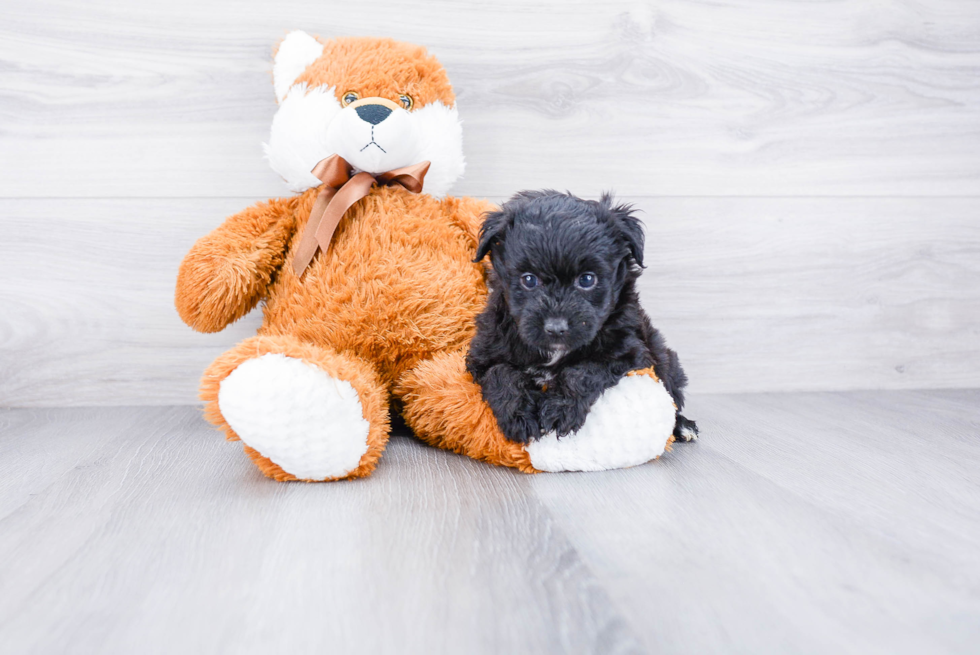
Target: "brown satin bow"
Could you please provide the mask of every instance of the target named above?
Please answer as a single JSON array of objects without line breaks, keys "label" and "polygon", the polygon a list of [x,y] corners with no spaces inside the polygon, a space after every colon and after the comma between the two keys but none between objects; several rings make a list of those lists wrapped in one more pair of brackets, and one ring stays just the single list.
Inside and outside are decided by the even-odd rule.
[{"label": "brown satin bow", "polygon": [[352,168],[346,160],[336,154],[321,160],[311,171],[323,184],[311,211],[310,217],[293,260],[293,271],[301,277],[319,248],[326,252],[336,228],[346,211],[356,202],[367,195],[375,184],[386,185],[399,185],[413,193],[421,192],[425,176],[431,163],[427,161],[374,175],[363,171],[351,177]]}]

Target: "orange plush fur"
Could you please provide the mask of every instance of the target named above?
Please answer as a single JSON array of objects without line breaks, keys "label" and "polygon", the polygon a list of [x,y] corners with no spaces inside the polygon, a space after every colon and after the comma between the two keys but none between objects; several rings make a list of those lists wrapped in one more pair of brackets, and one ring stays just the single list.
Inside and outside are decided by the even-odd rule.
[{"label": "orange plush fur", "polygon": [[[481,390],[466,369],[464,351],[442,353],[420,365],[402,377],[397,391],[406,402],[404,416],[408,424],[413,426],[420,438],[433,446],[446,449],[494,464],[512,467],[528,473],[536,472],[524,447],[503,438],[492,412],[482,399]],[[642,375],[658,380],[653,368],[630,371],[629,376]],[[670,435],[665,450],[669,451],[675,438]]]},{"label": "orange plush fur", "polygon": [[400,94],[409,94],[415,101],[417,107],[439,100],[446,105],[455,105],[455,96],[447,75],[441,64],[421,46],[384,39],[361,37],[347,37],[326,41],[322,56],[297,78],[296,83],[306,83],[310,88],[321,85],[334,86],[338,101],[349,91],[357,92],[360,97],[383,97],[398,103]]},{"label": "orange plush fur", "polygon": [[[264,320],[258,336],[248,339],[217,359],[205,372],[201,388],[207,418],[235,441],[239,438],[223,417],[217,400],[221,382],[245,360],[272,353],[298,358],[354,385],[370,428],[367,450],[358,467],[343,478],[369,475],[382,452],[388,437],[387,404],[392,393],[403,400],[408,422],[424,440],[487,461],[533,471],[524,449],[505,440],[471,380],[462,379],[459,370],[463,352],[474,331],[474,317],[485,304],[487,293],[482,265],[472,263],[481,216],[492,205],[469,198],[435,198],[396,187],[376,187],[346,212],[327,252],[320,251],[301,278],[293,272],[292,259],[318,192],[314,187],[297,196],[261,202],[233,216],[194,245],[179,269],[175,303],[182,320],[201,332],[218,332],[264,300]],[[437,100],[450,106],[455,100],[443,67],[421,47],[380,39],[348,38],[326,42],[323,55],[296,80],[311,87],[334,87],[338,100],[351,90],[363,98],[375,96],[398,102],[400,94],[409,93],[418,107]],[[280,480],[297,479],[247,445],[245,450],[265,475]],[[440,434],[453,422],[479,428],[468,444],[456,429],[450,442]],[[444,398],[449,383],[464,394],[445,410],[431,415],[432,405]],[[441,371],[448,361],[456,369]]]},{"label": "orange plush fur", "polygon": [[[264,301],[264,320],[258,333],[217,358],[204,373],[200,393],[207,418],[232,440],[255,443],[267,453],[245,444],[245,451],[263,474],[277,480],[331,480],[369,476],[383,452],[389,433],[388,402],[397,401],[408,424],[424,442],[494,464],[536,473],[527,449],[504,438],[477,385],[465,369],[465,353],[475,331],[474,318],[487,302],[486,269],[473,262],[482,215],[493,206],[480,200],[429,195],[426,189],[444,190],[462,171],[462,155],[452,89],[442,66],[421,47],[385,39],[346,38],[323,42],[294,32],[284,42],[294,39],[282,60],[283,79],[274,80],[286,128],[298,127],[280,147],[266,150],[284,158],[286,168],[276,168],[301,193],[259,203],[235,215],[195,243],[179,268],[175,303],[182,320],[201,332],[218,332]],[[381,104],[401,103],[392,116],[437,129],[426,133],[433,154],[458,150],[457,160],[446,154],[437,181],[417,195],[399,186],[375,187],[344,214],[327,249],[321,249],[301,276],[294,272],[293,259],[320,189],[310,186],[308,170],[333,148],[320,121],[336,126],[331,116],[360,117],[359,105],[343,102],[349,94]],[[229,388],[236,401],[224,404],[223,383],[247,369]],[[428,110],[427,114],[406,115],[406,96],[412,97],[411,111]],[[268,398],[277,401],[277,414],[261,404]],[[314,404],[328,414],[311,412],[296,418]],[[268,432],[261,432],[242,416],[250,416]],[[652,369],[631,373],[656,378]],[[314,472],[305,477],[287,470]],[[343,413],[354,406],[357,416]],[[376,122],[369,135],[374,143]]]}]

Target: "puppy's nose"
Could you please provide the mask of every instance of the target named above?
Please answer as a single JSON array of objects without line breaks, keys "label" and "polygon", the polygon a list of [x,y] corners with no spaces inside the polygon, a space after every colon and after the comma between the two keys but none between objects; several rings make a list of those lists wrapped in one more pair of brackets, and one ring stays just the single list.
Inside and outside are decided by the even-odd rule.
[{"label": "puppy's nose", "polygon": [[566,319],[550,318],[544,322],[544,332],[550,337],[564,337],[568,330],[568,323]]},{"label": "puppy's nose", "polygon": [[375,104],[364,104],[356,107],[355,110],[358,116],[363,120],[373,125],[377,125],[386,119],[392,112],[390,108],[380,104]]}]

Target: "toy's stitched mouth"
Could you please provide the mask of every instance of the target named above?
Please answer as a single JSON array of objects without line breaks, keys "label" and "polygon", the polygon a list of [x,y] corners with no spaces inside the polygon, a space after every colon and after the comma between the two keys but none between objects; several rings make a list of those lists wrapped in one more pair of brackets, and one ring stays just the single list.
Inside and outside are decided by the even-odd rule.
[{"label": "toy's stitched mouth", "polygon": [[387,155],[387,151],[382,148],[374,139],[374,127],[372,124],[371,129],[371,141],[366,144],[366,145],[359,150],[362,152],[372,145],[376,146],[380,150]]}]

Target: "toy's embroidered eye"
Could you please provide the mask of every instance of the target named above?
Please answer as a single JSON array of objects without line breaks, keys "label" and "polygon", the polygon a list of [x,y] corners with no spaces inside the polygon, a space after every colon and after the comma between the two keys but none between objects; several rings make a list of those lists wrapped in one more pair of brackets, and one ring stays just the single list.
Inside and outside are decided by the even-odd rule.
[{"label": "toy's embroidered eye", "polygon": [[589,289],[595,286],[597,279],[596,274],[588,272],[579,276],[576,284],[579,288],[584,289]]},{"label": "toy's embroidered eye", "polygon": [[530,289],[535,288],[538,284],[538,279],[534,274],[526,273],[521,276],[521,282],[525,289]]},{"label": "toy's embroidered eye", "polygon": [[345,107],[355,102],[359,99],[359,95],[356,92],[350,91],[343,95],[342,102]]},{"label": "toy's embroidered eye", "polygon": [[414,104],[414,101],[412,97],[406,94],[401,94],[399,98],[402,105],[406,110],[411,110]]}]

